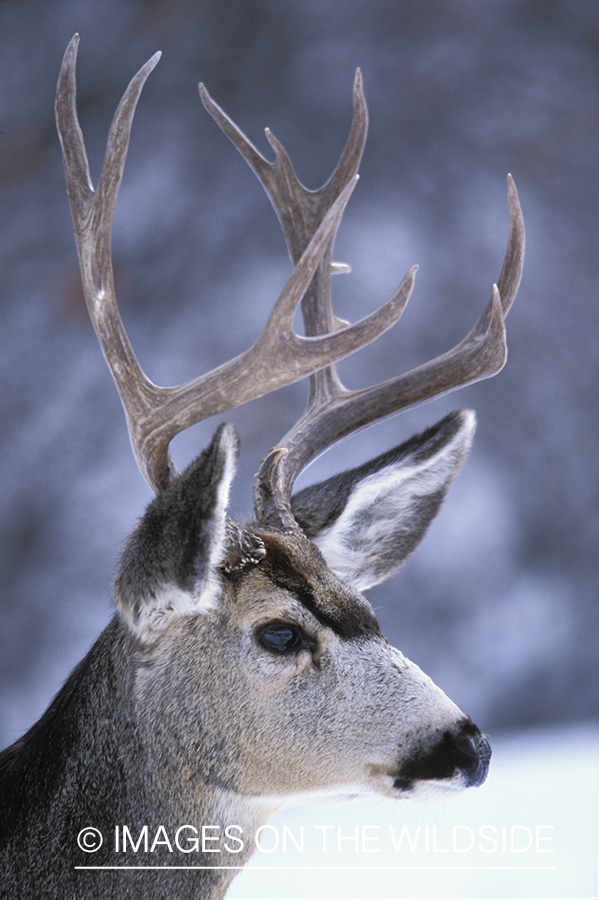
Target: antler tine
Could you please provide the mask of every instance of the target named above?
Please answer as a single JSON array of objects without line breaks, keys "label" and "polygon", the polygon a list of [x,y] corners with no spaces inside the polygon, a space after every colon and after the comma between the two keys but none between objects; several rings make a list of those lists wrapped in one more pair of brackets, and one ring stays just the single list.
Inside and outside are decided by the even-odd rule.
[{"label": "antler tine", "polygon": [[110,129],[105,159],[97,191],[93,188],[82,133],[77,119],[75,68],[79,38],[76,34],[66,50],[57,85],[56,113],[85,296],[94,328],[123,404],[133,451],[142,475],[157,493],[166,487],[177,473],[167,450],[175,435],[201,420],[233,408],[314,373],[371,342],[396,322],[404,308],[396,297],[363,320],[334,333],[314,338],[297,336],[292,325],[294,314],[322,261],[326,257],[344,209],[357,180],[355,176],[348,179],[317,224],[258,339],[247,351],[217,368],[185,384],[173,387],[158,387],[149,380],[138,363],[119,314],[115,295],[111,256],[111,234],[118,193],[124,170],[134,112],[145,81],[161,55],[156,53],[133,78],[120,103]]},{"label": "antler tine", "polygon": [[87,307],[102,350],[122,400],[138,465],[142,468],[138,444],[133,435],[135,424],[155,400],[155,387],[147,378],[140,367],[123,325],[116,302],[111,252],[111,233],[117,198],[126,159],[133,116],[143,85],[160,58],[156,53],[131,81],[119,105],[110,129],[105,160],[97,191],[93,187],[84,141],[76,110],[76,62],[80,36],[76,33],[66,49],[59,75],[55,104],[57,127],[62,148],[67,187],[73,220],[83,286]]},{"label": "antler tine", "polygon": [[[255,173],[266,191],[279,219],[292,261],[296,263],[331,205],[357,174],[365,143],[368,124],[368,116],[362,85],[361,74],[359,68],[354,79],[352,124],[345,147],[334,171],[326,183],[315,192],[304,187],[298,179],[286,151],[268,128],[264,132],[275,154],[274,162],[267,161],[244,134],[212,99],[201,83],[199,89],[205,108],[236,147]],[[322,262],[302,302],[302,311],[306,336],[323,335],[343,326],[333,313],[330,301],[330,277],[333,272],[348,271],[347,267],[332,264],[333,235]],[[329,367],[323,371],[323,378],[328,378]]]},{"label": "antler tine", "polygon": [[509,173],[507,177],[508,191],[508,202],[510,214],[510,223],[508,241],[504,261],[497,285],[501,299],[504,317],[506,316],[517,294],[522,274],[525,246],[525,229],[517,190],[512,177]]},{"label": "antler tine", "polygon": [[305,188],[298,179],[286,151],[269,129],[264,129],[267,139],[275,153],[275,162],[267,161],[246,136],[210,96],[204,85],[199,85],[200,96],[206,109],[254,171],[267,193],[279,219],[289,250],[292,262],[296,264],[327,210],[345,187],[357,173],[366,138],[368,119],[360,71],[357,70],[354,85],[354,110],[352,124],[347,142],[336,169],[326,183],[318,191],[311,191]]},{"label": "antler tine", "polygon": [[385,382],[366,389],[349,391],[336,379],[328,384],[328,392],[323,389],[313,392],[304,415],[263,461],[255,486],[255,504],[258,516],[263,523],[292,531],[298,526],[291,510],[291,493],[296,477],[317,455],[340,439],[392,414],[493,375],[503,369],[507,354],[505,327],[505,316],[515,297],[521,277],[524,253],[524,224],[516,188],[512,178],[508,175],[508,197],[510,213],[510,229],[500,282],[505,293],[502,297],[497,286],[493,285],[492,297],[479,320],[462,341],[451,350],[427,363]]}]

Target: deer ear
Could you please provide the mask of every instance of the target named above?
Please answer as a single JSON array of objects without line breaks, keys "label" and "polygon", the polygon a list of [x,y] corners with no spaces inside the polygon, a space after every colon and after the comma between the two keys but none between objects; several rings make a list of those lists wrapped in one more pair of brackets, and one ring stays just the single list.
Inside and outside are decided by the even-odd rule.
[{"label": "deer ear", "polygon": [[338,576],[362,591],[389,577],[407,558],[423,538],[430,523],[438,511],[449,486],[460,469],[471,443],[475,427],[474,412],[461,410],[450,414],[428,430],[364,465],[302,490],[292,497],[292,511],[302,530],[320,549],[328,565]]},{"label": "deer ear", "polygon": [[174,616],[195,612],[205,612],[215,607],[220,585],[218,568],[226,552],[227,505],[230,485],[235,472],[238,452],[238,436],[231,426],[220,426],[209,447],[166,489],[155,498],[126,544],[115,585],[115,597],[117,608],[137,636],[146,641],[162,630]]}]

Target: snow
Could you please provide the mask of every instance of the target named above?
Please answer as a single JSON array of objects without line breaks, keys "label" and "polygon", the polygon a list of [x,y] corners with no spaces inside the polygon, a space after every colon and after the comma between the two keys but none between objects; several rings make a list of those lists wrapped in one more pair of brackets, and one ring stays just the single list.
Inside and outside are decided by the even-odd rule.
[{"label": "snow", "polygon": [[257,838],[261,848],[233,882],[226,900],[294,900],[322,898],[328,900],[543,900],[595,900],[598,896],[598,793],[599,728],[579,726],[571,729],[538,731],[492,740],[493,756],[489,778],[483,787],[425,803],[371,798],[328,808],[287,810],[275,816]]}]

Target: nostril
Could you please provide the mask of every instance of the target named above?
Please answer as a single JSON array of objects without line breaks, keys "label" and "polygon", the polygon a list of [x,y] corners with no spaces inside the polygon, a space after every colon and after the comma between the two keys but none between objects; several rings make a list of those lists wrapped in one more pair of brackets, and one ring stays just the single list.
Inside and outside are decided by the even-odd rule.
[{"label": "nostril", "polygon": [[477,786],[483,783],[487,775],[491,753],[491,748],[487,740],[482,735],[478,737],[464,737],[454,740],[454,759],[457,767],[467,775],[469,786]]},{"label": "nostril", "polygon": [[462,754],[467,757],[478,758],[478,753],[473,739],[469,737],[456,739],[454,746],[457,753]]}]

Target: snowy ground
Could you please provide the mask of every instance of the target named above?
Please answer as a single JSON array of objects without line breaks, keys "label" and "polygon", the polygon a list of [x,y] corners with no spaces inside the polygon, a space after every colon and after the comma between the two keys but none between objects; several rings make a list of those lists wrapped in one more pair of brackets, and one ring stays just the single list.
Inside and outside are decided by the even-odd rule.
[{"label": "snowy ground", "polygon": [[489,779],[482,788],[461,793],[446,800],[421,803],[368,800],[329,808],[288,810],[273,819],[258,838],[263,852],[256,852],[249,866],[234,881],[226,900],[252,900],[256,898],[350,900],[451,900],[595,900],[598,896],[598,793],[599,729],[581,728],[559,731],[546,731],[492,741],[494,753]]}]

